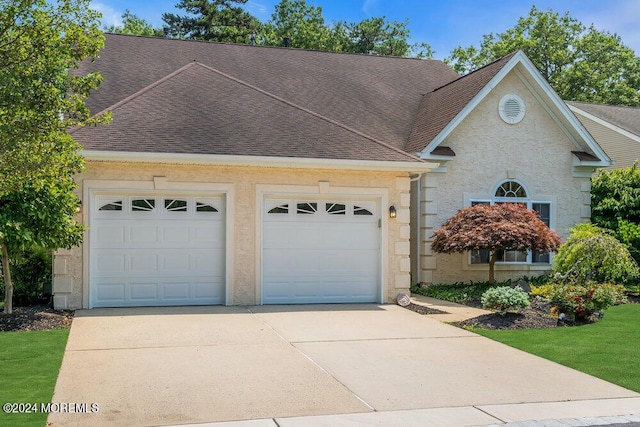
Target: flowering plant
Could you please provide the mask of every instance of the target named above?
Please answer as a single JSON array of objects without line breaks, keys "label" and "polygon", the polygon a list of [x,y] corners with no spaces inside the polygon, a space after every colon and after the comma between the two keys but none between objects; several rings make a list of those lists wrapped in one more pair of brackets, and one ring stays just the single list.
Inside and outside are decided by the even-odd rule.
[{"label": "flowering plant", "polygon": [[577,285],[573,283],[565,283],[557,284],[552,291],[550,297],[551,301],[556,303],[567,311],[574,313],[577,319],[584,319],[594,313],[608,308],[617,303],[622,302],[625,298],[624,287],[620,285],[616,285],[605,283],[588,282],[583,285]]}]

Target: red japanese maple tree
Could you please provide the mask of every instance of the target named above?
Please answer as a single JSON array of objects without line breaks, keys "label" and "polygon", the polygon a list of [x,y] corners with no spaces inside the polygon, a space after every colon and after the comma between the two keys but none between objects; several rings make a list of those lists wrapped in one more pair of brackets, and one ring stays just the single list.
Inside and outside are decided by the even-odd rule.
[{"label": "red japanese maple tree", "polygon": [[497,204],[495,205],[478,205],[462,209],[444,223],[441,228],[434,232],[435,237],[431,246],[435,252],[444,253],[459,253],[472,250],[486,250],[490,251],[489,268],[489,282],[494,283],[494,267],[500,250],[516,250],[521,251],[530,250],[540,253],[555,252],[561,244],[559,236],[544,223],[539,218],[536,212],[528,209],[522,204]]}]

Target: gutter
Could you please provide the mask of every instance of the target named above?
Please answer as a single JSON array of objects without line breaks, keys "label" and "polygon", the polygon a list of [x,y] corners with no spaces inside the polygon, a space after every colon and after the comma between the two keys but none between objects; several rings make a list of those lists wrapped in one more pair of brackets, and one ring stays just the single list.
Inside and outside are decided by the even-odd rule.
[{"label": "gutter", "polygon": [[81,150],[80,154],[88,161],[115,162],[148,163],[183,164],[222,166],[244,166],[282,168],[307,169],[311,168],[320,169],[343,170],[394,171],[421,174],[439,167],[440,163],[426,162],[408,162],[331,159],[282,157],[197,154],[155,153],[145,152],[102,151],[92,150]]}]

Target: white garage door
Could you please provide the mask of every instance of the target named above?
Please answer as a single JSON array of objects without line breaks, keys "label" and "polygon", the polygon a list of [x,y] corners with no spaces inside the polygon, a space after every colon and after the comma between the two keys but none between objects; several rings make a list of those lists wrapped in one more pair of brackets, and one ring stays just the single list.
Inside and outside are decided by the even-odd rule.
[{"label": "white garage door", "polygon": [[263,278],[262,303],[267,304],[290,303],[324,303],[375,302],[379,300],[380,233],[378,204],[374,201],[308,200],[275,200],[267,199],[265,203],[263,233]]},{"label": "white garage door", "polygon": [[90,301],[92,307],[105,307],[224,304],[225,282],[225,230],[224,197],[187,197],[179,195],[95,195],[90,224]]}]

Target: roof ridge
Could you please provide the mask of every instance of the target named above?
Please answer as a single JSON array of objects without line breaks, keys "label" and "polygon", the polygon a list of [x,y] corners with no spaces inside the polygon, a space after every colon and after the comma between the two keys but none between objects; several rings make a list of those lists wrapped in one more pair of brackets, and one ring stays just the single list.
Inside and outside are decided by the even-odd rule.
[{"label": "roof ridge", "polygon": [[344,124],[324,116],[318,113],[296,104],[287,100],[249,83],[221,71],[209,66],[196,61],[193,63],[226,78],[251,89],[257,91],[278,101],[304,112],[341,128],[378,144],[382,146],[405,156],[413,160],[424,162],[424,160],[405,151],[377,139],[367,134],[352,128]]},{"label": "roof ridge", "polygon": [[[196,65],[195,61],[185,65],[154,82],[136,92],[132,94],[112,105],[100,111],[93,116],[96,116],[102,114],[108,111],[114,110],[148,92],[159,85],[192,67]],[[71,134],[82,126],[77,126],[69,130],[70,135]]]},{"label": "roof ridge", "polygon": [[404,57],[395,55],[379,55],[363,53],[339,51],[319,50],[303,48],[263,45],[253,45],[245,43],[223,42],[208,40],[182,39],[168,38],[156,36],[103,32],[111,36],[134,37],[155,40],[175,41],[176,42],[207,43],[219,45],[224,45],[251,48],[285,50],[297,52],[308,52],[339,55],[365,57],[404,60],[422,61],[443,62],[443,60],[432,58]]},{"label": "roof ridge", "polygon": [[471,72],[461,76],[456,79],[441,86],[428,93],[432,93],[444,88],[457,82],[478,72],[486,68],[496,64],[498,62],[506,59],[507,58],[511,59],[516,54],[520,51],[518,50],[503,56],[495,60],[476,69]]},{"label": "roof ridge", "polygon": [[583,104],[592,106],[607,107],[615,107],[633,109],[640,109],[640,106],[627,105],[607,104],[593,102],[581,101],[569,100],[563,101],[567,103],[579,104]]}]

